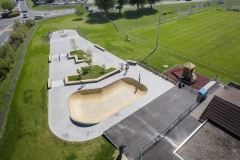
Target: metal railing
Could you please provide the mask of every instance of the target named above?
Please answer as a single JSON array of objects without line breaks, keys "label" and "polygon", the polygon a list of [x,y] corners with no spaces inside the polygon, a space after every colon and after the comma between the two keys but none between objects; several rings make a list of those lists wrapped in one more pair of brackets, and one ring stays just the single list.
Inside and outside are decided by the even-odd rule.
[{"label": "metal railing", "polygon": [[172,122],[167,127],[161,131],[159,135],[158,135],[153,139],[149,141],[144,145],[140,148],[140,154],[139,159],[141,160],[143,158],[144,154],[145,154],[158,144],[158,143],[162,141],[165,136],[172,130],[186,117],[197,107],[199,103],[198,102],[194,102],[193,104],[178,117]]}]

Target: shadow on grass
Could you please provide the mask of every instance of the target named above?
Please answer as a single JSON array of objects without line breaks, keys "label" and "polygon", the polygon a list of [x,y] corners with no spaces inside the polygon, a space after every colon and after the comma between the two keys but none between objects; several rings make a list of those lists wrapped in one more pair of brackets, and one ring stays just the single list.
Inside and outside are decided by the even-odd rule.
[{"label": "shadow on grass", "polygon": [[88,20],[86,22],[90,24],[99,24],[108,23],[109,21],[105,18],[103,13],[92,13],[94,14],[89,14],[88,16]]},{"label": "shadow on grass", "polygon": [[132,10],[126,11],[122,14],[120,14],[117,12],[108,13],[107,17],[106,15],[105,17],[104,13],[97,13],[89,14],[88,17],[87,23],[92,24],[97,23],[101,24],[106,23],[108,23],[110,19],[112,21],[117,20],[122,18],[131,19],[137,19],[142,17],[143,16],[148,16],[153,15],[159,12],[157,11],[159,10],[148,8],[141,8],[138,10]]},{"label": "shadow on grass", "polygon": [[117,20],[125,17],[124,16],[123,14],[118,14],[120,13],[112,12],[114,13],[110,13],[107,15],[107,19],[108,17],[109,19],[115,21],[113,20]]},{"label": "shadow on grass", "polygon": [[155,48],[152,52],[145,57],[141,62],[143,63],[155,52],[157,48]]},{"label": "shadow on grass", "polygon": [[82,18],[76,18],[71,21],[82,21],[84,19]]},{"label": "shadow on grass", "polygon": [[124,14],[124,18],[129,19],[137,19],[142,17],[143,16],[147,16],[156,14],[158,11],[156,9],[146,8],[142,8],[138,10],[130,10],[125,12]]}]

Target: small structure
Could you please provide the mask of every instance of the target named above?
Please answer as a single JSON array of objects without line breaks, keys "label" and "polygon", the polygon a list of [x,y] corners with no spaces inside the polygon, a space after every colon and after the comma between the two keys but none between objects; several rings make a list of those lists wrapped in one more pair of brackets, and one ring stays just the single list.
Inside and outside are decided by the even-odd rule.
[{"label": "small structure", "polygon": [[208,83],[198,91],[197,102],[201,102],[206,99],[209,89],[217,83],[216,81],[211,81]]},{"label": "small structure", "polygon": [[194,72],[196,71],[194,70],[196,66],[192,63],[190,62],[186,62],[188,63],[185,63],[183,67],[181,67],[178,69],[176,69],[172,70],[172,74],[175,74],[177,72],[182,71],[182,75],[181,79],[184,81],[194,83],[197,81],[197,78]]}]

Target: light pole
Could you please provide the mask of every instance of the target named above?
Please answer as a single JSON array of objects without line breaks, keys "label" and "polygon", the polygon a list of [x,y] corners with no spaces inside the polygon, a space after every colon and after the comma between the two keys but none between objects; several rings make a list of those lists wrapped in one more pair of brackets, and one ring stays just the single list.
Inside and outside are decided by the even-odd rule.
[{"label": "light pole", "polygon": [[158,46],[159,37],[160,27],[162,12],[162,0],[161,0],[160,4],[159,13],[158,24],[158,28],[157,35],[155,36],[157,36],[156,40],[156,44],[154,50],[146,57],[141,61],[142,63],[145,62],[146,59],[148,58],[157,50]]},{"label": "light pole", "polygon": [[159,12],[158,25],[157,37],[156,41],[156,45],[154,51],[158,48],[159,34],[160,30],[160,26],[162,13],[162,0],[160,2],[160,6],[159,10],[161,10]]}]

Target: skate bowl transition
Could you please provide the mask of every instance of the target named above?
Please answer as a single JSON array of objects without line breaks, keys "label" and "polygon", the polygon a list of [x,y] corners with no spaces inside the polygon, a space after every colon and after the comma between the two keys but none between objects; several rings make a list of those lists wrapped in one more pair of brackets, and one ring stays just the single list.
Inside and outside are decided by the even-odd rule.
[{"label": "skate bowl transition", "polygon": [[69,97],[68,104],[70,112],[70,117],[75,123],[85,125],[93,125],[98,123],[132,103],[147,93],[147,88],[142,84],[135,80],[131,78],[123,78],[110,84],[102,88],[91,89],[78,91],[74,93]]}]

